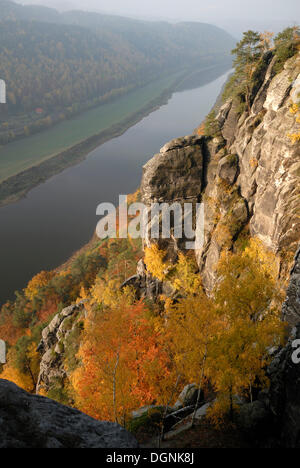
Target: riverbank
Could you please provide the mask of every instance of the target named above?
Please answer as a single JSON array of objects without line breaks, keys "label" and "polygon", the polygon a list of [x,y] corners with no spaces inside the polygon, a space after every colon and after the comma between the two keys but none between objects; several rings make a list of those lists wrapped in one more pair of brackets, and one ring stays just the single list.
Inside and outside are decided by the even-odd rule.
[{"label": "riverbank", "polygon": [[[109,140],[121,135],[145,117],[166,103],[172,95],[188,77],[193,76],[200,71],[185,71],[167,78],[162,83],[168,83],[168,86],[163,89],[156,97],[151,99],[137,111],[131,113],[118,122],[74,144],[70,145],[61,151],[42,157],[42,161],[36,161],[27,168],[7,178],[0,183],[0,207],[17,201],[23,197],[33,188],[44,182],[48,179],[69,167],[75,165],[84,160],[89,153],[96,148]],[[22,155],[27,152],[19,141],[15,151],[21,151]],[[221,66],[220,65],[201,70],[201,72],[213,71]],[[51,143],[56,138],[52,128],[47,138],[51,137]],[[132,96],[132,100],[136,98],[136,93],[141,93],[143,90],[139,90],[135,93],[130,93],[127,100]],[[90,122],[93,116],[91,112],[86,117]],[[145,92],[149,94],[151,90],[146,87]],[[62,132],[58,127],[55,132]],[[93,111],[95,117],[98,109]],[[30,148],[27,151],[31,156]],[[25,139],[24,145],[28,144]],[[103,108],[103,112],[108,109]],[[153,85],[155,89],[155,82]]]},{"label": "riverbank", "polygon": [[0,304],[15,297],[14,291],[23,289],[31,278],[43,270],[52,270],[63,264],[92,238],[98,219],[95,208],[102,202],[118,204],[119,194],[134,193],[141,179],[143,165],[167,142],[179,136],[188,135],[211,109],[227,77],[227,73],[218,72],[204,73],[200,83],[195,82],[193,89],[174,93],[167,103],[138,122],[120,136],[114,138],[99,146],[80,162],[64,170],[33,189],[23,199],[0,208],[0,249],[1,253],[0,274],[1,278],[0,293]]}]

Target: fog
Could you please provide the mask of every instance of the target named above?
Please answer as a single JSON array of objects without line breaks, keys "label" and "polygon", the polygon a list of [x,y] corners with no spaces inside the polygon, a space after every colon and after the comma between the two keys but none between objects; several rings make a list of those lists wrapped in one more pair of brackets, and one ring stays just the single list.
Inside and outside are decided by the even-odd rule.
[{"label": "fog", "polygon": [[64,0],[60,1],[56,0],[25,0],[17,2],[24,4],[42,4],[65,10],[74,8],[84,10],[108,12],[116,14],[154,18],[160,18],[176,20],[197,20],[207,21],[229,19],[236,19],[275,20],[297,20],[300,16],[300,2],[297,0],[210,0],[203,1],[199,0],[151,0],[151,2],[144,2],[140,0]]},{"label": "fog", "polygon": [[192,0],[153,0],[146,2],[139,0],[27,0],[17,0],[17,3],[28,4],[38,4],[55,8],[62,11],[77,9],[127,16],[135,18],[153,20],[182,21],[199,21],[211,23],[223,27],[236,36],[240,36],[242,32],[250,28],[261,30],[269,29],[276,32],[289,25],[300,23],[300,4],[299,0]]}]

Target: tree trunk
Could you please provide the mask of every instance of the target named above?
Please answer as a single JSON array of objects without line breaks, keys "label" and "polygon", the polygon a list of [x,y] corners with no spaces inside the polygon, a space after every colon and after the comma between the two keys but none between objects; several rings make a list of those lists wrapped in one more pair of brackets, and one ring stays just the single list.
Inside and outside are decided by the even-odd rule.
[{"label": "tree trunk", "polygon": [[115,422],[118,423],[117,409],[116,406],[116,378],[117,370],[119,362],[119,352],[118,352],[115,366],[113,376],[113,400],[114,414]]},{"label": "tree trunk", "polygon": [[202,389],[204,376],[204,372],[207,355],[207,348],[206,346],[205,354],[203,359],[202,364],[201,376],[200,376],[198,392],[196,405],[195,408],[192,419],[192,427],[194,427],[195,423],[196,413],[199,405]]},{"label": "tree trunk", "polygon": [[179,384],[181,377],[181,375],[178,376],[178,377],[171,396],[166,406],[165,407],[165,411],[164,411],[162,423],[160,435],[158,443],[158,448],[162,447],[161,446],[161,442],[164,440],[164,424],[167,414],[169,405],[171,402],[173,398]]},{"label": "tree trunk", "polygon": [[230,389],[230,421],[233,422],[234,418],[233,402],[232,387]]}]

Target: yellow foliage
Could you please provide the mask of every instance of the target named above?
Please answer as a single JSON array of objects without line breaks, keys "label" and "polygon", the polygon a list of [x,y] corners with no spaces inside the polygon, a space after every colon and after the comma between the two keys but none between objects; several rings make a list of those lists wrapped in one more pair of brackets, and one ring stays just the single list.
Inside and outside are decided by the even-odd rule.
[{"label": "yellow foliage", "polygon": [[211,351],[211,348],[216,338],[222,330],[224,326],[223,319],[216,315],[216,311],[213,303],[202,291],[197,295],[189,296],[180,300],[169,308],[168,315],[168,328],[170,335],[170,341],[174,355],[174,359],[178,373],[182,375],[187,382],[192,382],[201,380],[200,385],[204,383],[204,381],[208,374],[206,363]]},{"label": "yellow foliage", "polygon": [[170,280],[174,289],[188,295],[194,294],[202,290],[201,277],[197,271],[198,267],[197,267],[195,259],[193,260],[189,258],[185,255],[183,253],[179,253],[178,261],[174,270],[172,273]]},{"label": "yellow foliage", "polygon": [[120,288],[120,282],[116,279],[110,280],[106,282],[102,279],[98,279],[93,287],[90,292],[90,304],[102,304],[108,307],[113,307],[117,305],[124,300],[124,296],[129,301],[133,302],[133,292],[131,288],[127,287],[122,290]]},{"label": "yellow foliage", "polygon": [[224,252],[219,263],[218,272],[221,280],[216,287],[215,296],[220,311],[230,316],[241,316],[250,317],[255,320],[264,314],[273,307],[275,303],[282,300],[279,282],[277,279],[278,273],[278,269],[276,257],[272,252],[264,248],[260,240],[256,239],[251,239],[249,245],[242,254],[233,254],[229,252]]},{"label": "yellow foliage", "polygon": [[164,251],[160,250],[156,244],[152,244],[151,247],[147,247],[145,250],[145,259],[144,259],[147,269],[153,276],[161,281],[164,281],[168,273],[171,266],[169,262],[164,261],[166,254]]},{"label": "yellow foliage", "polygon": [[253,169],[257,168],[259,164],[257,158],[254,157],[250,159],[250,165]]},{"label": "yellow foliage", "polygon": [[1,379],[7,380],[12,382],[19,386],[21,388],[28,392],[32,392],[33,391],[32,380],[28,375],[23,374],[18,370],[8,365],[5,365],[3,371],[0,375]]},{"label": "yellow foliage", "polygon": [[[300,107],[299,103],[293,103],[290,108],[290,113],[296,116],[296,123],[300,124]],[[292,133],[288,134],[288,136],[291,140],[293,144],[294,144],[300,141],[300,128],[299,131],[295,133]]]},{"label": "yellow foliage", "polygon": [[48,285],[48,284],[55,275],[55,273],[53,272],[43,271],[38,274],[29,282],[27,288],[25,289],[25,293],[26,297],[30,300],[33,300],[38,293],[40,289]]},{"label": "yellow foliage", "polygon": [[186,382],[197,381],[202,389],[206,380],[212,384],[218,395],[217,405],[210,411],[210,417],[220,425],[226,412],[232,414],[235,409],[234,394],[244,394],[251,399],[257,382],[264,386],[268,384],[265,369],[271,359],[267,348],[283,344],[286,326],[280,321],[280,304],[282,299],[280,285],[278,279],[278,268],[276,256],[264,247],[259,239],[251,239],[247,248],[242,253],[236,254],[228,252],[222,254],[218,269],[219,282],[209,299],[202,289],[199,276],[195,273],[188,258],[180,255],[178,264],[170,276],[171,282],[181,293],[181,298],[174,303],[169,300],[166,304],[166,331],[171,348],[175,367]]},{"label": "yellow foliage", "polygon": [[263,243],[257,238],[251,238],[248,245],[245,249],[242,255],[242,258],[247,258],[251,260],[256,267],[262,270],[265,274],[269,274],[275,280],[277,280],[279,272],[279,268],[278,261],[274,253],[268,249],[264,247]]},{"label": "yellow foliage", "polygon": [[281,290],[278,278],[278,269],[276,257],[273,253],[263,247],[262,243],[257,239],[251,239],[248,246],[242,254],[233,254],[228,252],[222,256],[219,266],[220,283],[216,286],[214,293],[217,308],[226,325],[208,359],[209,376],[220,399],[216,409],[215,418],[219,419],[221,407],[229,409],[232,414],[234,407],[233,395],[246,393],[251,399],[253,390],[257,382],[264,386],[268,383],[265,373],[265,368],[271,359],[267,349],[282,344],[285,336],[285,327],[280,318]]},{"label": "yellow foliage", "polygon": [[86,290],[82,285],[79,296],[76,301],[77,304],[83,300],[88,299],[90,296],[90,294],[88,290]]},{"label": "yellow foliage", "polygon": [[26,364],[25,368],[22,371],[16,367],[15,360],[15,352],[14,348],[11,348],[8,353],[7,359],[7,363],[8,364],[4,365],[2,373],[0,374],[0,378],[8,380],[14,383],[28,392],[35,392],[35,389],[40,368],[40,356],[36,349],[36,344],[33,342],[29,344],[29,345],[25,353],[24,360]]}]

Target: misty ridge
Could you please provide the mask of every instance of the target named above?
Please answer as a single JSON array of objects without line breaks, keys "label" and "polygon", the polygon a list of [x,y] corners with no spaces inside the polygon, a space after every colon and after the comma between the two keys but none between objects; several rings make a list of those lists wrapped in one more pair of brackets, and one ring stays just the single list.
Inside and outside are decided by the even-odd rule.
[{"label": "misty ridge", "polygon": [[22,6],[7,0],[1,0],[0,35],[0,77],[7,82],[7,104],[0,108],[0,143],[5,144],[21,136],[27,136],[79,112],[117,97],[160,77],[174,72],[208,68],[217,65],[227,64],[229,68],[231,62],[230,51],[236,42],[230,34],[215,26],[199,23],[184,23],[174,24],[140,21],[127,18],[77,11],[63,13],[40,6]]},{"label": "misty ridge", "polygon": [[252,29],[261,31],[268,30],[272,31],[276,34],[288,26],[296,25],[300,17],[300,9],[298,0],[288,0],[284,2],[280,0],[266,0],[262,1],[256,0],[209,0],[209,2],[200,2],[196,0],[188,0],[184,2],[171,0],[152,0],[150,4],[136,0],[113,0],[109,2],[94,0],[83,1],[79,0],[67,0],[63,1],[53,0],[23,0],[18,3],[29,5],[33,3],[63,12],[74,10],[83,10],[87,12],[96,12],[108,15],[117,15],[142,20],[175,23],[186,21],[208,23],[221,27],[238,39],[242,37],[243,32]]}]

